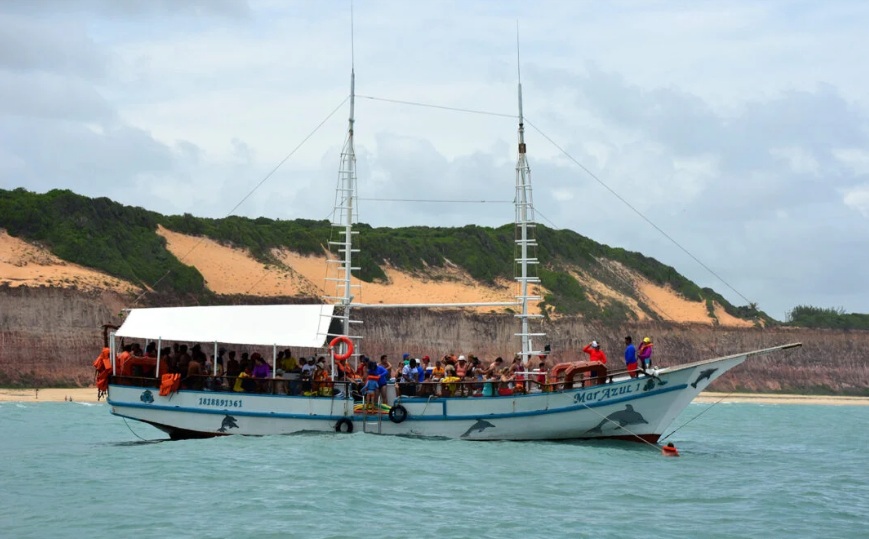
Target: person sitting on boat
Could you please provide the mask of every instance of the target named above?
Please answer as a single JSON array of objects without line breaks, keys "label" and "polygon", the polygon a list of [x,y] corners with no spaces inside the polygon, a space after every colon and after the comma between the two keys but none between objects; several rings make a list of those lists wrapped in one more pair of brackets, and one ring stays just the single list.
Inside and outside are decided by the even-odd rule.
[{"label": "person sitting on boat", "polygon": [[445,376],[445,370],[441,361],[442,360],[437,360],[432,370],[431,378],[433,381],[437,381],[441,379]]},{"label": "person sitting on boat", "polygon": [[233,391],[238,392],[252,392],[255,388],[255,383],[252,379],[252,366],[247,366],[238,376],[235,381],[233,388]]},{"label": "person sitting on boat", "polygon": [[625,353],[625,362],[627,371],[631,378],[635,378],[637,375],[637,351],[635,346],[633,345],[631,336],[625,336],[625,342],[626,346]]},{"label": "person sitting on boat", "polygon": [[481,369],[482,369],[479,358],[473,355],[469,355],[468,365],[465,376],[466,380],[478,380],[479,378]]},{"label": "person sitting on boat", "polygon": [[252,370],[252,376],[257,379],[257,388],[258,392],[264,392],[267,387],[267,383],[265,379],[269,378],[271,375],[271,366],[267,364],[262,356],[258,353],[254,353],[251,358],[254,362],[254,366]]},{"label": "person sitting on boat", "polygon": [[393,377],[394,370],[392,364],[388,360],[388,355],[384,354],[380,356],[379,365],[383,367],[387,370],[388,375],[389,379]]},{"label": "person sitting on boat", "polygon": [[638,351],[638,355],[640,363],[640,368],[644,371],[651,369],[652,365],[652,361],[651,360],[653,343],[649,337],[644,337],[643,341],[640,346]]},{"label": "person sitting on boat", "polygon": [[[466,357],[463,355],[459,355],[456,366],[455,371],[457,377],[464,382],[468,373],[468,365]],[[463,382],[457,389],[456,394],[461,393],[459,394],[467,395],[467,387]]]},{"label": "person sitting on boat", "polygon": [[235,380],[241,371],[240,364],[236,358],[236,352],[233,350],[228,353],[228,358],[225,371],[227,386],[231,388],[235,385]]},{"label": "person sitting on boat", "polygon": [[500,372],[500,383],[498,389],[498,395],[503,396],[508,396],[514,394],[510,383],[514,381],[514,376],[510,367],[503,367]]},{"label": "person sitting on boat", "polygon": [[430,379],[433,368],[432,369],[431,363],[430,356],[424,355],[421,360],[420,365],[423,370],[424,374],[424,378]]},{"label": "person sitting on boat", "polygon": [[202,390],[204,385],[203,372],[203,367],[199,360],[198,354],[194,354],[188,362],[184,380],[183,381],[183,387],[194,390]]},{"label": "person sitting on boat", "polygon": [[131,370],[128,365],[128,361],[132,356],[132,345],[127,344],[122,347],[122,352],[118,355],[116,363],[117,372],[119,376],[131,376]]},{"label": "person sitting on boat", "polygon": [[402,370],[401,379],[402,381],[398,387],[401,395],[408,396],[415,396],[416,394],[417,383],[419,382],[419,370],[415,359],[410,359],[408,364]]},{"label": "person sitting on boat", "polygon": [[181,344],[179,348],[178,352],[176,356],[176,368],[180,374],[186,374],[191,357],[188,352],[188,348],[186,344]]},{"label": "person sitting on boat", "polygon": [[510,367],[514,382],[513,387],[513,393],[525,393],[526,389],[525,384],[525,368],[522,363],[522,357],[517,354],[514,358],[513,362]]},{"label": "person sitting on boat", "polygon": [[542,355],[539,357],[543,360],[538,363],[538,368],[534,370],[538,373],[536,376],[537,388],[541,391],[545,390],[546,376],[547,371],[545,357],[547,357]]},{"label": "person sitting on boat", "polygon": [[487,377],[490,377],[500,372],[503,367],[503,358],[499,356],[495,358],[495,359],[489,366],[482,370],[481,374]]},{"label": "person sitting on boat", "polygon": [[447,365],[445,369],[445,375],[441,380],[441,395],[446,397],[453,396],[458,388],[458,382],[462,381],[456,374],[455,368],[451,365]]},{"label": "person sitting on boat", "polygon": [[296,370],[297,366],[297,362],[296,358],[294,358],[290,349],[286,349],[284,352],[284,357],[281,363],[281,368],[286,372],[292,372]]},{"label": "person sitting on boat", "polygon": [[600,344],[595,340],[594,340],[583,348],[583,352],[589,355],[589,361],[602,363],[606,364],[607,361],[605,353],[601,349]]},{"label": "person sitting on boat", "polygon": [[496,383],[500,378],[500,376],[495,374],[484,374],[483,377],[483,381],[481,393],[481,396],[486,397],[491,397],[495,396],[495,389]]},{"label": "person sitting on boat", "polygon": [[322,396],[331,396],[331,389],[332,387],[330,375],[325,366],[325,361],[316,363],[316,369],[313,375],[313,391]]},{"label": "person sitting on boat", "polygon": [[315,359],[316,358],[312,357],[308,359],[304,358],[300,358],[301,368],[301,374],[310,378],[316,369],[315,364]]}]

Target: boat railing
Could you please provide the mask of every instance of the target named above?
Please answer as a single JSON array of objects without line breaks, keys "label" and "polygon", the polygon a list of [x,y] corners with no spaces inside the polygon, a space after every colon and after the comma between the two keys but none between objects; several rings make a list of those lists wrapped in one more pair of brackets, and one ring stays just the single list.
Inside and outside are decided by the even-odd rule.
[{"label": "boat railing", "polygon": [[[396,397],[404,398],[417,397],[493,397],[537,393],[551,393],[595,386],[612,382],[630,375],[626,370],[607,371],[603,365],[591,370],[550,378],[550,374],[533,371],[519,373],[512,380],[484,379],[463,380],[443,379],[429,379],[416,383],[389,381],[395,388]],[[271,377],[193,375],[181,378],[180,389],[236,393],[315,397],[350,396],[359,400],[363,394],[363,383],[359,380],[316,380],[290,375]],[[111,384],[152,388],[160,388],[160,380],[153,376],[111,376]],[[645,376],[640,370],[637,376]]]}]

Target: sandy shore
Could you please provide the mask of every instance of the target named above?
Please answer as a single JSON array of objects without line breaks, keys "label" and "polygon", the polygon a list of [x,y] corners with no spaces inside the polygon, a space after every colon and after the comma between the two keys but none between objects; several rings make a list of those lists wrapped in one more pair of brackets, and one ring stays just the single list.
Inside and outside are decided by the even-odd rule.
[{"label": "sandy shore", "polygon": [[758,394],[736,393],[731,394],[710,392],[704,392],[695,398],[694,402],[702,403],[729,402],[768,404],[801,404],[824,405],[858,405],[865,406],[869,405],[869,397],[831,396],[780,394]]},{"label": "sandy shore", "polygon": [[71,399],[75,402],[97,402],[97,391],[96,387],[89,387],[87,388],[40,388],[38,391],[33,389],[14,389],[0,388],[0,402],[63,402]]},{"label": "sandy shore", "polygon": [[[755,394],[737,393],[731,394],[708,392],[703,392],[693,401],[700,403],[730,402],[768,404],[801,404],[824,405],[850,405],[869,406],[869,397],[823,396],[812,396],[777,394]],[[0,389],[0,402],[63,402],[71,399],[77,402],[97,402],[97,391],[95,387],[86,388],[42,388],[37,391],[30,389]]]}]

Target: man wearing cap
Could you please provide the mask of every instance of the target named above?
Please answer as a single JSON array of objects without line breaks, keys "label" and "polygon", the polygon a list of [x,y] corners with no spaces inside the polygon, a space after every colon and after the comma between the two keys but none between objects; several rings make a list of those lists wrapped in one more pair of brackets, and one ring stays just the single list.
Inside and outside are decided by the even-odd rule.
[{"label": "man wearing cap", "polygon": [[652,349],[653,345],[651,340],[649,337],[645,337],[639,348],[638,353],[641,368],[645,371],[651,369],[652,363],[651,364]]},{"label": "man wearing cap", "polygon": [[599,344],[595,339],[582,350],[589,355],[589,361],[604,363],[605,365],[607,361],[605,353],[601,349]]}]

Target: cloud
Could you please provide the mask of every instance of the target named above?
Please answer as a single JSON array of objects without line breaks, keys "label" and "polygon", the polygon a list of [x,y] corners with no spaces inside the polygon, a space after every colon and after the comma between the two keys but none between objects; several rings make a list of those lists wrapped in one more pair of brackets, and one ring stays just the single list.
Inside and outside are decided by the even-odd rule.
[{"label": "cloud", "polygon": [[[857,3],[794,4],[786,2],[681,5],[541,2],[502,2],[495,6],[471,2],[414,3],[386,1],[356,4],[356,128],[361,220],[379,226],[459,226],[470,223],[496,226],[512,221],[517,129],[515,118],[399,104],[362,95],[512,115],[516,113],[516,22],[519,18],[527,143],[539,219],[550,226],[573,229],[599,241],[652,255],[741,304],[744,295],[778,317],[800,302],[869,312],[869,287],[858,268],[866,264],[869,156],[869,72],[853,68],[863,62],[869,6]],[[234,208],[304,139],[306,144],[235,211],[250,216],[325,218],[332,209],[341,147],[347,128],[347,105],[313,131],[346,98],[349,87],[349,11],[344,3],[289,3],[270,1],[45,0],[0,2],[0,186],[43,190],[60,187],[166,212],[221,217]],[[630,209],[635,208],[739,291],[731,291]]]},{"label": "cloud", "polygon": [[843,201],[845,205],[861,213],[864,217],[869,218],[869,178],[867,181],[861,185],[856,186],[845,191]]},{"label": "cloud", "polygon": [[74,22],[51,22],[14,15],[0,13],[0,69],[21,72],[39,71],[62,74],[67,76],[96,78],[104,74],[106,56],[87,34],[85,26]]},{"label": "cloud", "polygon": [[182,1],[166,0],[42,0],[35,2],[28,0],[4,0],[2,9],[7,12],[27,14],[82,15],[116,17],[131,17],[177,15],[190,16],[243,16],[250,14],[250,7],[246,0],[188,0]]}]

